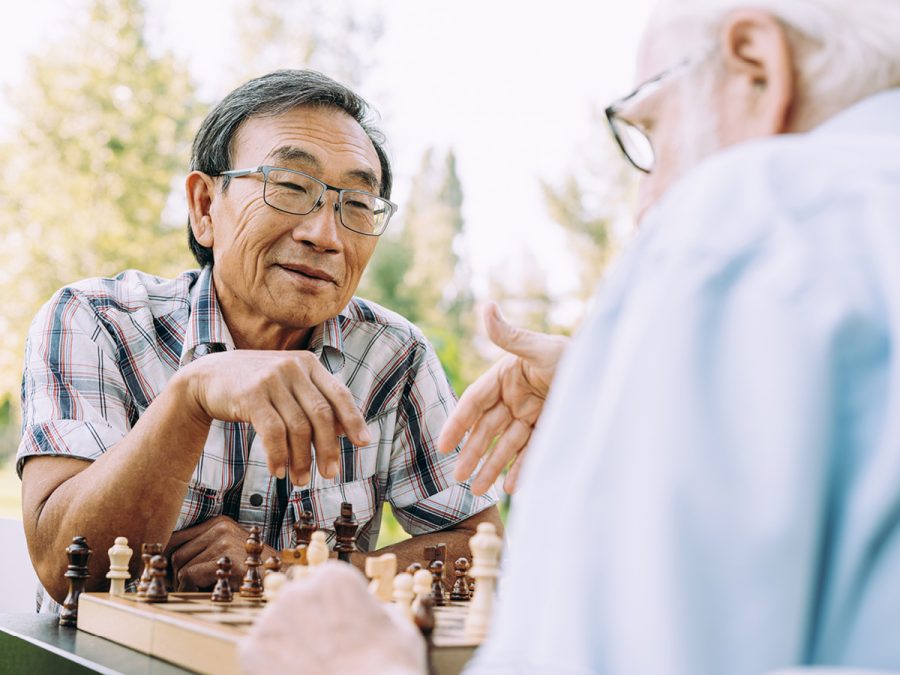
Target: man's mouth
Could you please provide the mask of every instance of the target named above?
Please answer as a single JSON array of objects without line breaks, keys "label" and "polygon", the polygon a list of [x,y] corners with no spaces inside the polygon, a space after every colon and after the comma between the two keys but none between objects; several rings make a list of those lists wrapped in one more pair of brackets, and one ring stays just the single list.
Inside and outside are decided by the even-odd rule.
[{"label": "man's mouth", "polygon": [[294,264],[279,264],[278,266],[287,271],[305,278],[335,284],[337,283],[334,277],[325,270],[306,265]]}]

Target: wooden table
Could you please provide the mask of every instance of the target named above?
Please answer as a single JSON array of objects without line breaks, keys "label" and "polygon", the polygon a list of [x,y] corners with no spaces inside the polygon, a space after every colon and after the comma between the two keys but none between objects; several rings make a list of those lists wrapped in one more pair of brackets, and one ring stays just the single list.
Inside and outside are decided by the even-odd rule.
[{"label": "wooden table", "polygon": [[[0,614],[0,670],[5,673],[27,673],[31,675],[56,674],[60,673],[78,675],[93,673],[139,675],[185,675],[192,672],[110,641],[73,628],[61,628],[55,615],[30,614]],[[435,659],[434,667],[438,675],[457,675],[471,656],[471,649],[460,650],[447,650]]]}]

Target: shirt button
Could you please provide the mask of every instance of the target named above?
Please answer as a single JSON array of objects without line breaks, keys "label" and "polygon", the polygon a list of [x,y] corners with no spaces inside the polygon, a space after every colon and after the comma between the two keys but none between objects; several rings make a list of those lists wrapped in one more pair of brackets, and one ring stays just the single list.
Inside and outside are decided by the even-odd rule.
[{"label": "shirt button", "polygon": [[260,506],[263,502],[263,496],[257,493],[255,493],[250,496],[249,501],[252,506],[256,507]]}]

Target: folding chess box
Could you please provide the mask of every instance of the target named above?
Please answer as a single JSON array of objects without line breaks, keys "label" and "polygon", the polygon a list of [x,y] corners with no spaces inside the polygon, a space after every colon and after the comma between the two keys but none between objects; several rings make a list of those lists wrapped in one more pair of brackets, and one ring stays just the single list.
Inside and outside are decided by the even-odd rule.
[{"label": "folding chess box", "polygon": [[[135,594],[116,596],[106,593],[82,593],[79,598],[77,628],[84,631],[190,670],[218,675],[240,674],[236,645],[262,611],[265,603],[235,595],[233,602],[225,604],[211,602],[209,593],[170,593],[166,603],[147,603],[138,601]],[[443,607],[435,607],[436,626],[434,631],[432,656],[434,668],[438,675],[458,674],[470,658],[479,641],[465,636],[464,625],[469,603],[451,603]]]}]

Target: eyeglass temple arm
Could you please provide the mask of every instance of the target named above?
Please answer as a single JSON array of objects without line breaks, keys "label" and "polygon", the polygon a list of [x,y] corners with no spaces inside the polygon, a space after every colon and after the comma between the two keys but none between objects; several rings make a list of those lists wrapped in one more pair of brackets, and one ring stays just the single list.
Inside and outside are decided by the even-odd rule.
[{"label": "eyeglass temple arm", "polygon": [[237,170],[232,170],[219,172],[217,175],[221,176],[236,177],[241,177],[262,171],[262,167],[256,167],[254,168],[245,169]]}]

